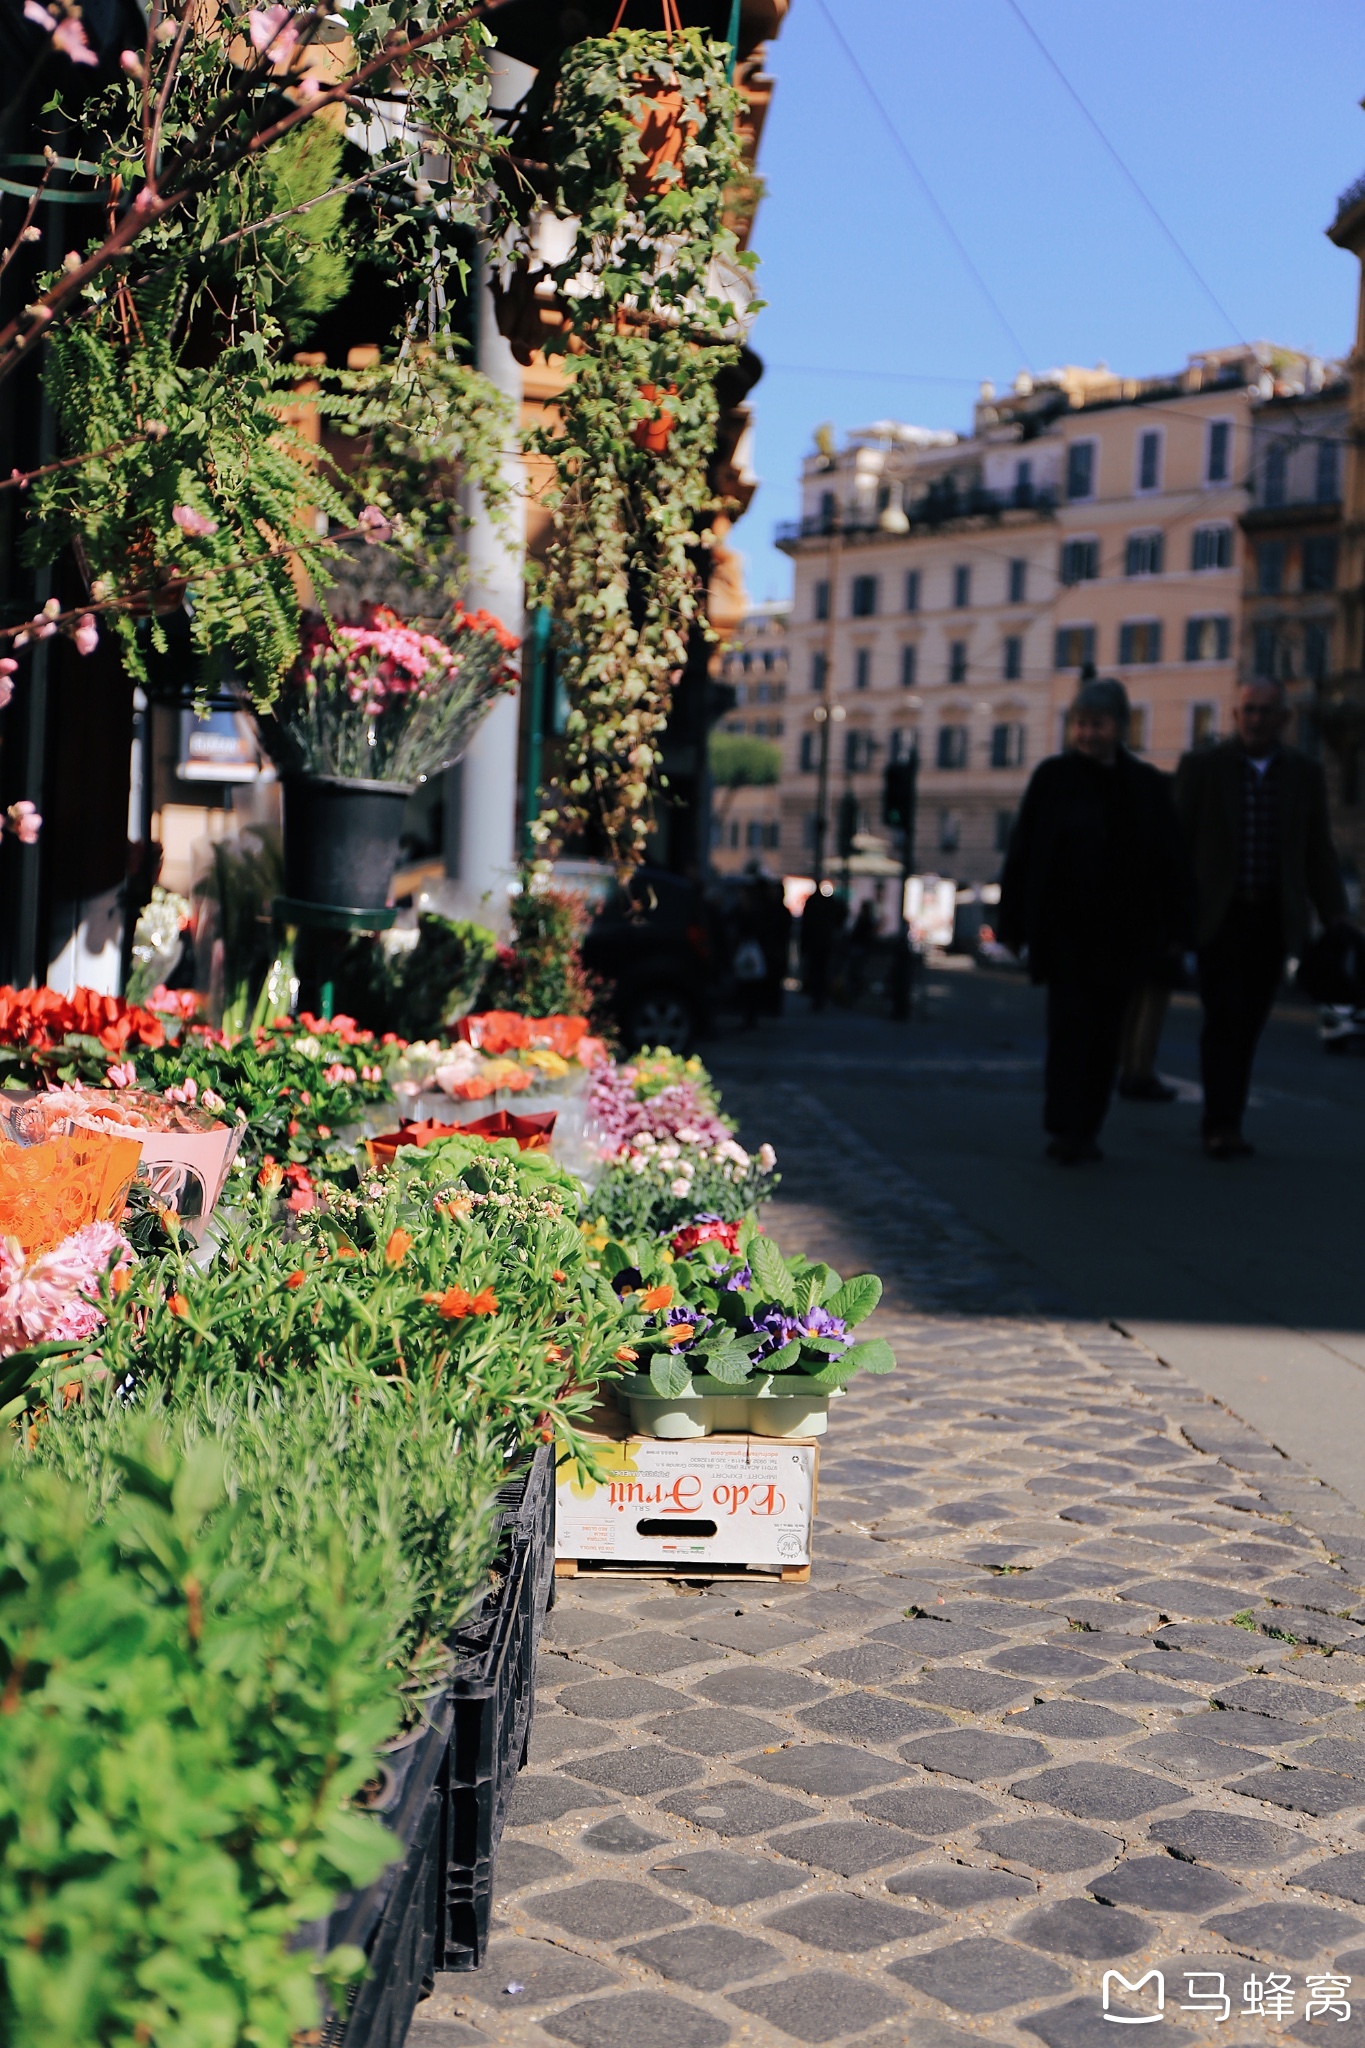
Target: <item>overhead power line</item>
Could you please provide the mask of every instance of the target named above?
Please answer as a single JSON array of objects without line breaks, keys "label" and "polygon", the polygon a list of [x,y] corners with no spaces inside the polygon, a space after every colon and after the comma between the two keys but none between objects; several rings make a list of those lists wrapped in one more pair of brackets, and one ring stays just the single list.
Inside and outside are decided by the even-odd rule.
[{"label": "overhead power line", "polygon": [[1009,340],[1019,361],[1025,365],[1030,361],[1029,353],[1015,331],[936,195],[825,1],[817,0],[821,12],[901,158],[909,169],[923,195]]}]

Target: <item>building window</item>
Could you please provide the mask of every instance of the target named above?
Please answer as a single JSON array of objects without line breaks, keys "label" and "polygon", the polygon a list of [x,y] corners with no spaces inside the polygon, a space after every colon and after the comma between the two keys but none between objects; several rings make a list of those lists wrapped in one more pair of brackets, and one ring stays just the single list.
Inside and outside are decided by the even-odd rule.
[{"label": "building window", "polygon": [[1132,534],[1128,537],[1125,553],[1125,573],[1129,578],[1162,574],[1164,553],[1163,536],[1160,532]]},{"label": "building window", "polygon": [[1055,641],[1055,667],[1060,670],[1080,669],[1095,659],[1095,629],[1093,625],[1061,627],[1057,631]]},{"label": "building window", "polygon": [[828,580],[822,579],[815,583],[813,595],[813,616],[816,621],[828,621],[830,614],[830,585]]},{"label": "building window", "polygon": [[991,732],[990,753],[990,764],[993,769],[1015,769],[1023,765],[1025,752],[1025,726],[1020,722],[1002,722],[994,725]]},{"label": "building window", "polygon": [[957,851],[960,843],[961,829],[960,818],[955,812],[945,811],[940,813],[939,822],[938,849],[940,853],[951,854]]},{"label": "building window", "polygon": [[1232,432],[1231,423],[1226,421],[1214,421],[1209,424],[1206,455],[1206,482],[1210,484],[1227,483],[1230,475],[1231,447]]},{"label": "building window", "polygon": [[1263,502],[1268,507],[1278,507],[1284,505],[1286,498],[1288,448],[1282,439],[1272,439],[1265,450],[1263,481]]},{"label": "building window", "polygon": [[1191,568],[1194,572],[1229,568],[1232,564],[1233,538],[1231,526],[1226,524],[1198,526],[1192,536]]},{"label": "building window", "polygon": [[777,848],[780,840],[780,825],[776,822],[757,820],[751,820],[746,823],[745,838],[747,847],[752,850]]},{"label": "building window", "polygon": [[811,690],[816,693],[823,693],[826,687],[828,674],[828,657],[822,649],[812,654],[811,669]]},{"label": "building window", "polygon": [[906,689],[913,689],[916,683],[917,669],[917,647],[914,643],[901,646],[900,673],[901,686]]},{"label": "building window", "polygon": [[801,735],[799,761],[802,772],[817,772],[819,763],[819,753],[816,733],[806,732]]},{"label": "building window", "polygon": [[1225,661],[1230,657],[1231,643],[1231,620],[1227,616],[1192,617],[1185,622],[1185,660],[1189,662],[1212,661]]},{"label": "building window", "polygon": [[1302,546],[1302,587],[1305,592],[1327,592],[1335,588],[1337,560],[1337,541],[1334,535],[1305,536]]},{"label": "building window", "polygon": [[1070,586],[1086,580],[1097,580],[1100,573],[1100,545],[1098,539],[1071,539],[1063,543],[1060,551],[1059,574],[1062,584]]},{"label": "building window", "polygon": [[1129,722],[1125,743],[1130,752],[1141,754],[1146,751],[1149,723],[1148,707],[1132,705],[1130,709]]},{"label": "building window", "polygon": [[1005,638],[1003,645],[1003,679],[1007,681],[1016,681],[1021,679],[1023,642],[1019,635],[1010,635]]},{"label": "building window", "polygon": [[1012,604],[1024,603],[1026,596],[1027,574],[1028,562],[1024,559],[1013,559],[1009,562],[1008,583],[1008,601]]},{"label": "building window", "polygon": [[889,759],[894,765],[905,762],[918,753],[918,732],[916,727],[892,728],[889,737]]},{"label": "building window", "polygon": [[1139,434],[1137,456],[1137,490],[1145,492],[1157,491],[1160,484],[1161,435],[1159,430],[1146,430]]},{"label": "building window", "polygon": [[872,733],[863,730],[851,729],[845,733],[845,769],[849,774],[866,772],[871,768],[874,752],[879,745]]},{"label": "building window", "polygon": [[953,572],[953,603],[955,608],[966,608],[970,603],[970,591],[971,571],[969,565],[957,565]]},{"label": "building window", "polygon": [[1257,547],[1257,589],[1259,594],[1266,595],[1279,594],[1283,588],[1285,552],[1284,545],[1281,541],[1265,541]]},{"label": "building window", "polygon": [[998,854],[1005,854],[1008,849],[1014,821],[1014,812],[1006,810],[997,810],[994,817],[994,851]]},{"label": "building window", "polygon": [[1032,462],[1027,459],[1016,460],[1013,493],[1013,500],[1016,507],[1025,508],[1033,503],[1033,485]]},{"label": "building window", "polygon": [[854,685],[856,690],[865,690],[870,687],[871,677],[871,663],[872,657],[870,648],[863,647],[855,650],[854,663]]},{"label": "building window", "polygon": [[1291,667],[1289,649],[1276,622],[1256,624],[1253,634],[1253,673],[1257,679],[1272,680],[1288,680]]},{"label": "building window", "polygon": [[948,679],[950,683],[961,683],[967,680],[967,642],[959,640],[950,642],[949,653],[949,670]]},{"label": "building window", "polygon": [[946,724],[938,728],[936,766],[943,771],[966,769],[968,758],[969,734],[965,724]]},{"label": "building window", "polygon": [[1087,441],[1077,441],[1070,444],[1067,451],[1066,480],[1067,497],[1071,501],[1086,500],[1094,495],[1095,481],[1095,443]]},{"label": "building window", "polygon": [[904,607],[907,612],[917,612],[920,607],[920,570],[911,568],[905,575]]},{"label": "building window", "polygon": [[803,845],[806,850],[814,850],[817,844],[819,819],[815,814],[806,814],[803,820],[802,835]]},{"label": "building window", "polygon": [[819,516],[821,530],[826,533],[833,532],[837,514],[836,497],[834,490],[824,490],[820,495]]},{"label": "building window", "polygon": [[1194,703],[1190,708],[1189,740],[1191,748],[1200,749],[1213,745],[1217,739],[1217,705],[1212,703]]},{"label": "building window", "polygon": [[1318,503],[1329,503],[1337,501],[1340,495],[1340,476],[1339,443],[1324,439],[1318,443],[1316,459],[1315,493]]},{"label": "building window", "polygon": [[1159,621],[1124,622],[1120,627],[1118,659],[1121,665],[1155,664],[1161,661],[1161,625]]},{"label": "building window", "polygon": [[859,575],[852,580],[851,593],[851,611],[853,617],[871,617],[877,612],[878,578],[874,575]]},{"label": "building window", "polygon": [[1326,623],[1308,622],[1304,629],[1305,674],[1311,681],[1320,682],[1327,676],[1329,665],[1330,628]]}]

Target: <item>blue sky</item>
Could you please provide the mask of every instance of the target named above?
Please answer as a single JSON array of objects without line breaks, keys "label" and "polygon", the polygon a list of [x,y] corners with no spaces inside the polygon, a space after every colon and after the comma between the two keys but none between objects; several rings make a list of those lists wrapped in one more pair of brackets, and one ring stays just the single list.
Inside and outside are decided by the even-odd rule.
[{"label": "blue sky", "polygon": [[1358,266],[1323,236],[1338,193],[1365,168],[1365,14],[1349,0],[1017,0],[1017,5],[1191,259],[1208,290],[1191,274],[1030,38],[1011,0],[824,0],[988,289],[975,282],[849,64],[818,0],[796,0],[768,65],[778,84],[759,163],[768,186],[754,240],[765,307],[752,338],[768,369],[753,395],[761,491],[736,533],[754,598],[786,595],[791,565],[770,546],[774,522],[794,513],[798,465],[822,419],[843,431],[885,417],[965,429],[979,378],[1008,383],[1019,368],[1104,361],[1127,376],[1178,369],[1192,350],[1263,338],[1338,356],[1352,343]]}]

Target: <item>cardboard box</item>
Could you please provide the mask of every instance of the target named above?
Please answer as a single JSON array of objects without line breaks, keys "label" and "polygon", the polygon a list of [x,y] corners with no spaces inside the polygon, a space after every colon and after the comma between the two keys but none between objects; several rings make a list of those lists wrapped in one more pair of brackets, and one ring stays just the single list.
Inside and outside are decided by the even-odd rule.
[{"label": "cardboard box", "polygon": [[818,1445],[814,1439],[780,1439],[738,1434],[679,1441],[604,1432],[591,1440],[605,1483],[582,1476],[571,1459],[561,1463],[557,1475],[556,1566],[561,1575],[581,1565],[653,1566],[686,1576],[751,1569],[804,1578],[809,1572],[811,1527],[817,1502]]}]

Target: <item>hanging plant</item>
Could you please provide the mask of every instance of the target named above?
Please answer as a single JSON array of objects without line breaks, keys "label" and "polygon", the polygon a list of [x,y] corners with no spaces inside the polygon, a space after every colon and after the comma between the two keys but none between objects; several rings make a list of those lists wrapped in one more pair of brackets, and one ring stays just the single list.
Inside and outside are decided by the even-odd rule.
[{"label": "hanging plant", "polygon": [[540,594],[555,615],[560,675],[569,697],[565,773],[532,831],[542,845],[579,831],[622,867],[641,857],[651,828],[650,795],[675,676],[685,663],[689,631],[701,616],[703,525],[714,507],[707,478],[717,425],[716,372],[734,360],[754,307],[749,267],[723,217],[725,198],[742,162],[736,123],[742,102],[727,78],[729,49],[694,30],[613,33],[575,45],[564,61],[543,147],[554,182],[504,240],[504,284],[512,303],[516,277],[542,298],[556,297],[568,316],[560,345],[573,351],[555,426],[536,431],[532,445],[555,464],[554,525]]}]

